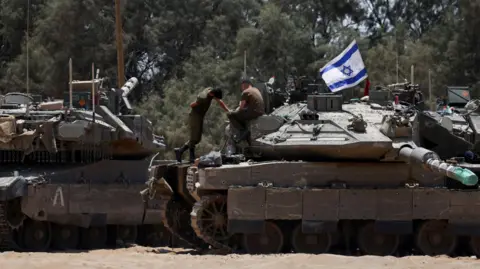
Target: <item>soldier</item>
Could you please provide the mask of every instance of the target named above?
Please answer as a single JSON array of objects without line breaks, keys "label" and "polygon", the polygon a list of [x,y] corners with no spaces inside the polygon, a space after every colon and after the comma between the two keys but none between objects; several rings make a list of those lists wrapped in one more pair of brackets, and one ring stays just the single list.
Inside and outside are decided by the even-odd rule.
[{"label": "soldier", "polygon": [[265,107],[262,95],[260,91],[257,88],[253,87],[251,81],[248,79],[242,79],[241,87],[242,91],[241,99],[239,107],[234,111],[227,113],[228,118],[232,127],[241,132],[240,138],[237,140],[242,140],[246,136],[248,132],[247,127],[247,122],[257,118],[265,114]]},{"label": "soldier", "polygon": [[181,148],[174,148],[175,152],[177,161],[181,162],[183,153],[188,149],[190,153],[190,163],[193,163],[195,159],[195,147],[201,140],[202,135],[203,131],[203,125],[204,117],[209,108],[211,104],[212,99],[216,100],[223,110],[229,113],[229,110],[225,104],[222,100],[223,94],[221,89],[217,88],[206,88],[198,94],[196,101],[190,104],[191,110],[189,114],[190,140],[184,144]]}]

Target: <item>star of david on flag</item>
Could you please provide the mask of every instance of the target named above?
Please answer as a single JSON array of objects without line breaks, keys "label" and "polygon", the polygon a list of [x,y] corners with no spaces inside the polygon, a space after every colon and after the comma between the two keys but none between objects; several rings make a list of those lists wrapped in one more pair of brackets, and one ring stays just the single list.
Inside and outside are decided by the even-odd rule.
[{"label": "star of david on flag", "polygon": [[344,51],[319,70],[322,78],[332,92],[335,92],[358,85],[361,82],[368,77],[367,72],[356,41],[355,39]]}]

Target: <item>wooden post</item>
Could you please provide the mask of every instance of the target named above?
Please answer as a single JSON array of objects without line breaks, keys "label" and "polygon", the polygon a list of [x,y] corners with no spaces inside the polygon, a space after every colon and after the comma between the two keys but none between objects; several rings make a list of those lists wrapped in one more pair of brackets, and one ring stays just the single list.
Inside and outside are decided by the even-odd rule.
[{"label": "wooden post", "polygon": [[68,62],[68,75],[69,79],[67,80],[71,81],[68,83],[68,100],[70,101],[70,105],[69,106],[71,110],[73,107],[73,89],[72,80],[73,82],[72,74],[73,70],[72,63],[72,58],[70,58],[70,59]]},{"label": "wooden post", "polygon": [[30,15],[30,0],[28,0],[27,3],[27,18],[26,37],[26,89],[28,95],[29,93],[29,33]]},{"label": "wooden post", "polygon": [[118,88],[120,89],[125,83],[124,66],[123,43],[123,37],[121,14],[120,0],[115,0],[115,6],[116,34],[117,56],[117,64]]}]

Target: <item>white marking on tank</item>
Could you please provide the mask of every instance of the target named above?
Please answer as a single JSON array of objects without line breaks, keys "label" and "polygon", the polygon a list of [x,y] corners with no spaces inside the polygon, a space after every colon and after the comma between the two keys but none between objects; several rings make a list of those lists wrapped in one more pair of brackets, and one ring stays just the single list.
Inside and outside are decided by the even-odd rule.
[{"label": "white marking on tank", "polygon": [[53,206],[56,206],[58,197],[60,197],[60,204],[63,208],[64,206],[64,200],[62,188],[61,186],[57,188],[55,194],[53,201]]}]

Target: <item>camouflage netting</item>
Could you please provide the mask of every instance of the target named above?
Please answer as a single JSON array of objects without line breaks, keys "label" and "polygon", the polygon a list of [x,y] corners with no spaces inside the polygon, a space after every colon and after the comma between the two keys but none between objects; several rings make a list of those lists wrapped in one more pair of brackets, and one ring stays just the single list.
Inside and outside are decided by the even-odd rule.
[{"label": "camouflage netting", "polygon": [[32,145],[33,141],[36,136],[36,131],[26,131],[18,135],[16,130],[17,128],[16,120],[14,116],[9,115],[0,117],[0,150],[24,150],[26,154],[27,154],[33,151]]},{"label": "camouflage netting", "polygon": [[9,143],[13,138],[16,134],[16,121],[14,116],[8,115],[9,116],[4,116],[0,117],[0,142],[5,143]]}]

